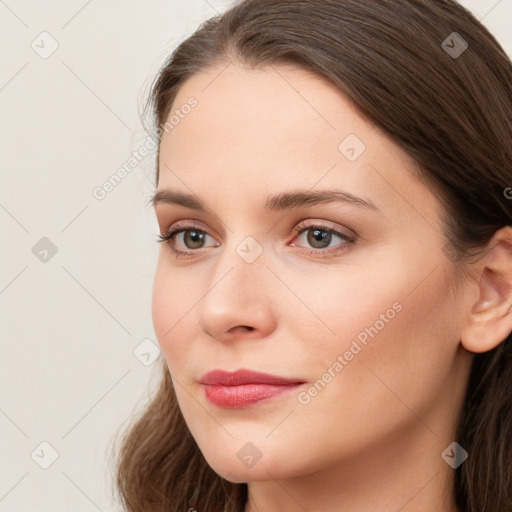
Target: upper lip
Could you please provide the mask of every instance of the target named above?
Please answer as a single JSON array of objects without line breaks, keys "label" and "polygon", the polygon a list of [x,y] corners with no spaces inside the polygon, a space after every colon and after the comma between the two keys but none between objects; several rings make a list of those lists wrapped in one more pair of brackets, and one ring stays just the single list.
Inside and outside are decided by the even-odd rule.
[{"label": "upper lip", "polygon": [[205,374],[199,380],[200,384],[215,385],[234,386],[248,384],[288,385],[301,384],[305,382],[298,379],[282,377],[254,371],[246,369],[240,369],[234,372],[227,372],[223,370],[216,369]]}]

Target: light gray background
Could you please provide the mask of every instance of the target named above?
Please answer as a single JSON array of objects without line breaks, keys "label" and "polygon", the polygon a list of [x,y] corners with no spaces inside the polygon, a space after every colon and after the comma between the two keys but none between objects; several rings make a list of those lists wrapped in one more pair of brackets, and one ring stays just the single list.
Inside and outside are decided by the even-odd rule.
[{"label": "light gray background", "polygon": [[[149,156],[101,201],[92,196],[93,188],[100,186],[139,149],[146,139],[137,114],[151,80],[168,53],[205,19],[225,9],[231,2],[222,0],[82,1],[0,0],[0,219],[1,253],[0,278],[0,512],[120,511],[112,498],[109,454],[114,435],[134,412],[144,406],[158,379],[157,364],[147,365],[148,350],[156,341],[151,321],[151,290],[157,252],[157,223],[146,202],[153,191],[153,156]],[[512,0],[466,0],[461,3],[473,10],[512,56]],[[57,247],[57,253],[43,262],[31,250],[45,236]],[[39,36],[46,30],[59,46],[47,59],[40,56],[51,49],[50,36]],[[41,442],[49,443],[59,456],[46,470],[39,466],[52,462],[52,449]]]}]

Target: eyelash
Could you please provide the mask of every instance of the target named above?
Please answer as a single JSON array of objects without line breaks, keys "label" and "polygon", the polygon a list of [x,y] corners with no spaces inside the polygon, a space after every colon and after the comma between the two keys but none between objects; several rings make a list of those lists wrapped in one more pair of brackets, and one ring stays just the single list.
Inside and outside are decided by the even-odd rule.
[{"label": "eyelash", "polygon": [[[356,242],[356,239],[338,231],[321,224],[313,224],[305,226],[305,225],[295,227],[293,231],[300,235],[305,232],[316,229],[339,237],[345,242],[340,250],[339,246],[322,249],[310,249],[302,247],[302,251],[309,255],[322,256],[345,252]],[[194,257],[200,249],[185,251],[181,251],[177,250],[172,246],[172,242],[176,235],[182,232],[190,231],[194,231],[208,235],[204,230],[192,225],[186,225],[176,224],[174,229],[164,236],[158,235],[157,243],[166,243],[170,248],[177,258]]]}]

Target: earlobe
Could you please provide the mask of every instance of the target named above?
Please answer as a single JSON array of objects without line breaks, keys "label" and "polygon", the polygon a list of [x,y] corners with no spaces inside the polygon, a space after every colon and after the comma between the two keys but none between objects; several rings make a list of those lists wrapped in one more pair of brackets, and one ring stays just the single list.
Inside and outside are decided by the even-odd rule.
[{"label": "earlobe", "polygon": [[506,339],[512,331],[512,226],[506,226],[495,233],[480,264],[479,281],[479,296],[477,301],[473,304],[466,323],[461,333],[461,342],[466,350],[476,353],[486,352],[493,349]]}]

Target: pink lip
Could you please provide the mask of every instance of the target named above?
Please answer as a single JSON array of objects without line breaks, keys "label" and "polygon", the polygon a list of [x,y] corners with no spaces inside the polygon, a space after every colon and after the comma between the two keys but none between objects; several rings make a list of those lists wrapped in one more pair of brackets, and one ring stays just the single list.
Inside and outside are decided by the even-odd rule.
[{"label": "pink lip", "polygon": [[220,370],[216,370],[209,372],[202,377],[199,382],[204,385],[206,397],[211,403],[220,407],[229,408],[244,408],[261,401],[273,398],[286,392],[295,389],[304,383],[304,381],[276,376],[249,370],[242,369],[232,373]]}]

